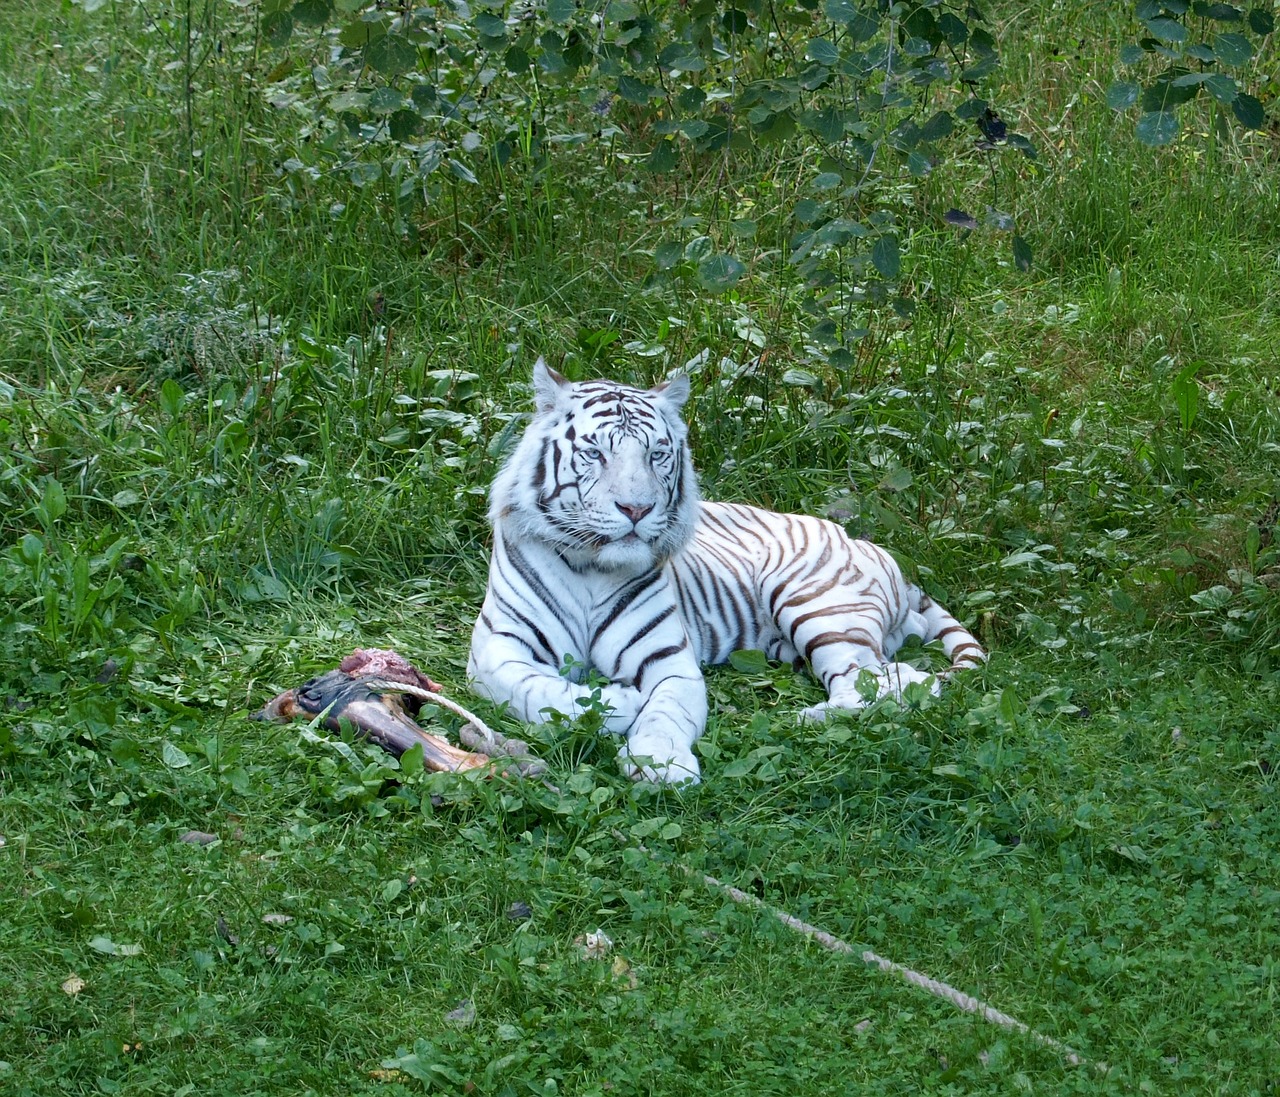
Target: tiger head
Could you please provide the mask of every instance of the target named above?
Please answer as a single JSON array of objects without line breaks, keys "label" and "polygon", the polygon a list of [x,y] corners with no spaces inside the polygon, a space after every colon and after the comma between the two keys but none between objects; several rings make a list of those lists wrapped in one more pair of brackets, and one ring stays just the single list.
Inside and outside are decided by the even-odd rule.
[{"label": "tiger head", "polygon": [[690,392],[688,377],[678,376],[647,391],[608,381],[571,383],[539,359],[533,369],[536,411],[518,446],[496,478],[491,495],[490,521],[516,542],[532,538],[548,544],[573,567],[637,572],[661,564],[692,537],[697,513],[697,487],[681,412]]}]

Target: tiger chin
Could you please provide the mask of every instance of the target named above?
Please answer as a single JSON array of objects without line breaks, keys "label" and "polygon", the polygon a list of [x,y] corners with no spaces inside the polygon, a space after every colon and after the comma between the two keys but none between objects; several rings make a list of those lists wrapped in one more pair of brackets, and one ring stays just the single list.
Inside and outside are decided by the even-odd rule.
[{"label": "tiger chin", "polygon": [[492,484],[489,513],[495,536],[486,596],[474,628],[467,672],[474,689],[527,722],[544,722],[551,711],[572,715],[590,703],[593,691],[584,678],[593,670],[609,681],[601,690],[608,730],[626,738],[620,761],[634,779],[663,783],[698,782],[701,770],[691,748],[706,727],[707,701],[701,665],[723,663],[738,649],[761,649],[772,659],[807,667],[826,689],[829,700],[802,711],[805,718],[822,720],[830,710],[857,710],[872,697],[900,696],[909,683],[924,683],[938,693],[938,678],[892,659],[908,636],[940,642],[952,665],[943,674],[985,662],[982,646],[960,622],[911,583],[888,552],[823,519],[700,500],[682,412],[690,391],[684,375],[647,390],[603,380],[572,384],[538,359],[533,372],[536,407],[532,421]]}]

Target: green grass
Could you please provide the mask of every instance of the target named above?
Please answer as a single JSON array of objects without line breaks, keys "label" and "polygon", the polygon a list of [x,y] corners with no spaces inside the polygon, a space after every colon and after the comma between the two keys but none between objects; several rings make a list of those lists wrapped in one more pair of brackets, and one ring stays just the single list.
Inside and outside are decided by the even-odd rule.
[{"label": "green grass", "polygon": [[[986,162],[961,148],[933,174],[896,190],[915,314],[865,309],[869,333],[842,371],[808,350],[804,292],[786,258],[790,206],[806,185],[801,148],[694,165],[697,181],[639,176],[610,149],[553,145],[538,173],[514,166],[399,224],[379,192],[276,167],[310,148],[260,93],[274,55],[242,40],[201,71],[188,116],[172,42],[130,8],[26,5],[0,16],[0,531],[0,589],[0,1089],[7,1093],[891,1093],[1115,1092],[1265,1094],[1280,1084],[1276,776],[1280,616],[1274,507],[1280,474],[1274,367],[1280,347],[1280,204],[1268,135],[1211,139],[1194,126],[1171,148],[1144,149],[1102,100],[1126,27],[1079,2],[1043,20],[1001,4],[1002,110],[1040,145],[1039,164]],[[712,671],[702,787],[678,796],[628,784],[586,727],[527,732],[564,790],[408,774],[374,749],[245,721],[246,712],[366,643],[397,647],[465,702],[465,649],[486,576],[485,487],[529,397],[523,381],[538,352],[572,372],[646,381],[691,362],[693,435],[707,495],[825,513],[888,545],[989,644],[992,662],[933,700],[803,729],[793,719],[819,688],[786,669]],[[972,993],[1111,1070],[1067,1067],[1057,1054],[814,945],[685,875],[712,874],[835,934]],[[725,297],[656,270],[654,248],[705,233],[724,242],[747,216],[757,232],[736,245],[750,273]],[[1010,264],[1007,233],[946,227],[943,212],[1007,208],[1037,257],[1029,274]],[[575,939],[600,927],[616,942],[608,961],[582,960]],[[208,847],[179,841],[191,829],[218,835]]]}]

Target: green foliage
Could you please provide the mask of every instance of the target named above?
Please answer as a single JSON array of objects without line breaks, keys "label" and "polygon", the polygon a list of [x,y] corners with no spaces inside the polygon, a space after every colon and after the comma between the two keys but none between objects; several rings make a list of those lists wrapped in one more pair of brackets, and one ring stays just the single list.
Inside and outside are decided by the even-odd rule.
[{"label": "green foliage", "polygon": [[[866,310],[889,302],[904,315],[912,307],[902,265],[905,237],[921,227],[892,200],[894,190],[977,147],[988,156],[1009,147],[1034,157],[1030,141],[1009,129],[977,91],[998,67],[996,43],[976,5],[854,5],[842,0],[725,6],[706,0],[645,9],[627,0],[614,0],[597,11],[562,2],[416,8],[397,15],[379,6],[284,1],[267,5],[262,26],[269,43],[291,51],[271,75],[278,87],[273,102],[305,116],[304,138],[351,186],[377,189],[406,235],[440,202],[452,201],[457,233],[459,188],[535,188],[553,172],[557,148],[594,148],[593,172],[604,185],[621,176],[642,194],[663,193],[666,184],[645,176],[716,171],[715,163],[757,165],[785,151],[807,150],[802,177],[776,208],[775,236],[804,282],[814,335],[835,366],[847,365],[852,346],[866,333]],[[755,237],[754,227],[734,240],[703,234],[658,245],[650,286],[683,276],[710,294],[729,294],[750,268],[727,250]],[[295,175],[316,175],[315,155],[299,153],[284,165]],[[1030,245],[1018,237],[1014,254],[1019,269],[1030,269]]]},{"label": "green foliage", "polygon": [[[429,47],[397,48],[401,8],[368,11],[384,45],[322,39],[352,5],[175,3],[0,6],[0,1086],[7,1093],[1262,1093],[1280,1076],[1275,1044],[1280,423],[1276,173],[1255,140],[1172,143],[1154,157],[1087,90],[1109,82],[1125,9],[1069,2],[1032,21],[1020,7],[993,7],[1004,113],[965,118],[943,6],[781,9],[775,57],[762,48],[766,8],[642,14],[637,40],[663,43],[600,74],[619,27],[563,3],[533,8],[530,65],[505,71],[525,24],[503,8],[439,9],[443,75],[496,70],[474,119],[348,107],[355,138],[326,105],[329,64],[371,98],[382,87],[410,97]],[[819,726],[796,724],[820,687],[743,652],[710,674],[703,785],[678,795],[626,782],[597,706],[531,730],[473,701],[500,728],[529,739],[560,790],[514,781],[426,775],[413,752],[400,759],[312,727],[271,727],[243,719],[359,644],[399,648],[464,700],[468,633],[484,586],[486,485],[528,413],[527,373],[537,352],[578,376],[690,373],[692,434],[704,492],[825,515],[892,548],[914,577],[973,626],[994,654],[936,698],[922,692]],[[802,941],[791,930],[704,887],[701,871],[978,996],[1111,1066],[1105,1077]],[[882,115],[856,55],[952,73]],[[402,200],[387,169],[414,142],[445,141],[446,162]],[[1267,97],[1258,29],[1203,17],[1255,48],[1245,67],[1207,67]],[[859,102],[869,137],[809,113]],[[1003,154],[1013,130],[1034,132],[1044,164]],[[575,940],[601,929],[614,940],[603,961],[584,959]],[[679,76],[660,57],[678,21],[688,54]],[[558,34],[561,74],[542,66],[543,36]],[[893,130],[905,117],[923,133],[910,149]],[[918,645],[903,657],[923,668],[940,654]]]},{"label": "green foliage", "polygon": [[1141,142],[1154,147],[1174,142],[1179,132],[1179,108],[1205,94],[1212,111],[1211,130],[1219,124],[1219,107],[1227,108],[1244,130],[1263,130],[1266,116],[1262,102],[1247,90],[1236,74],[1258,67],[1253,63],[1266,53],[1275,28],[1275,15],[1266,7],[1245,8],[1228,3],[1140,0],[1134,11],[1144,33],[1138,42],[1120,48],[1121,64],[1140,68],[1144,81],[1123,80],[1111,84],[1106,93],[1107,104],[1119,113],[1139,105],[1141,113],[1135,133]]}]

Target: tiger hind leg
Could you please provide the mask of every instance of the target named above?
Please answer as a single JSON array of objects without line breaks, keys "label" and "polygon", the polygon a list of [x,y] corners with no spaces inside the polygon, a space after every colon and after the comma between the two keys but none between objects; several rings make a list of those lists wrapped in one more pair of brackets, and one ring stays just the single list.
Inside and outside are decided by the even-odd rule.
[{"label": "tiger hind leg", "polygon": [[[868,604],[845,630],[832,630],[815,637],[807,637],[810,668],[829,693],[828,701],[803,709],[801,719],[821,722],[833,711],[855,711],[886,696],[901,699],[910,684],[925,685],[933,695],[940,695],[941,679],[962,668],[980,665],[987,657],[974,636],[952,615],[914,586],[906,586],[907,611],[895,622],[888,622]],[[892,658],[909,636],[917,636],[927,643],[938,639],[951,665],[936,675]],[[874,625],[888,625],[879,632]],[[798,634],[796,638],[803,643],[806,637]],[[870,683],[863,676],[864,671],[871,677]]]},{"label": "tiger hind leg", "polygon": [[[912,684],[924,684],[934,696],[940,695],[940,685],[937,676],[900,662],[891,662],[880,665],[851,667],[830,683],[828,700],[804,709],[799,713],[802,721],[823,722],[832,712],[855,711],[884,697],[902,698],[907,687]],[[858,685],[864,671],[869,676],[875,688],[874,693],[869,688],[864,692]]]}]

